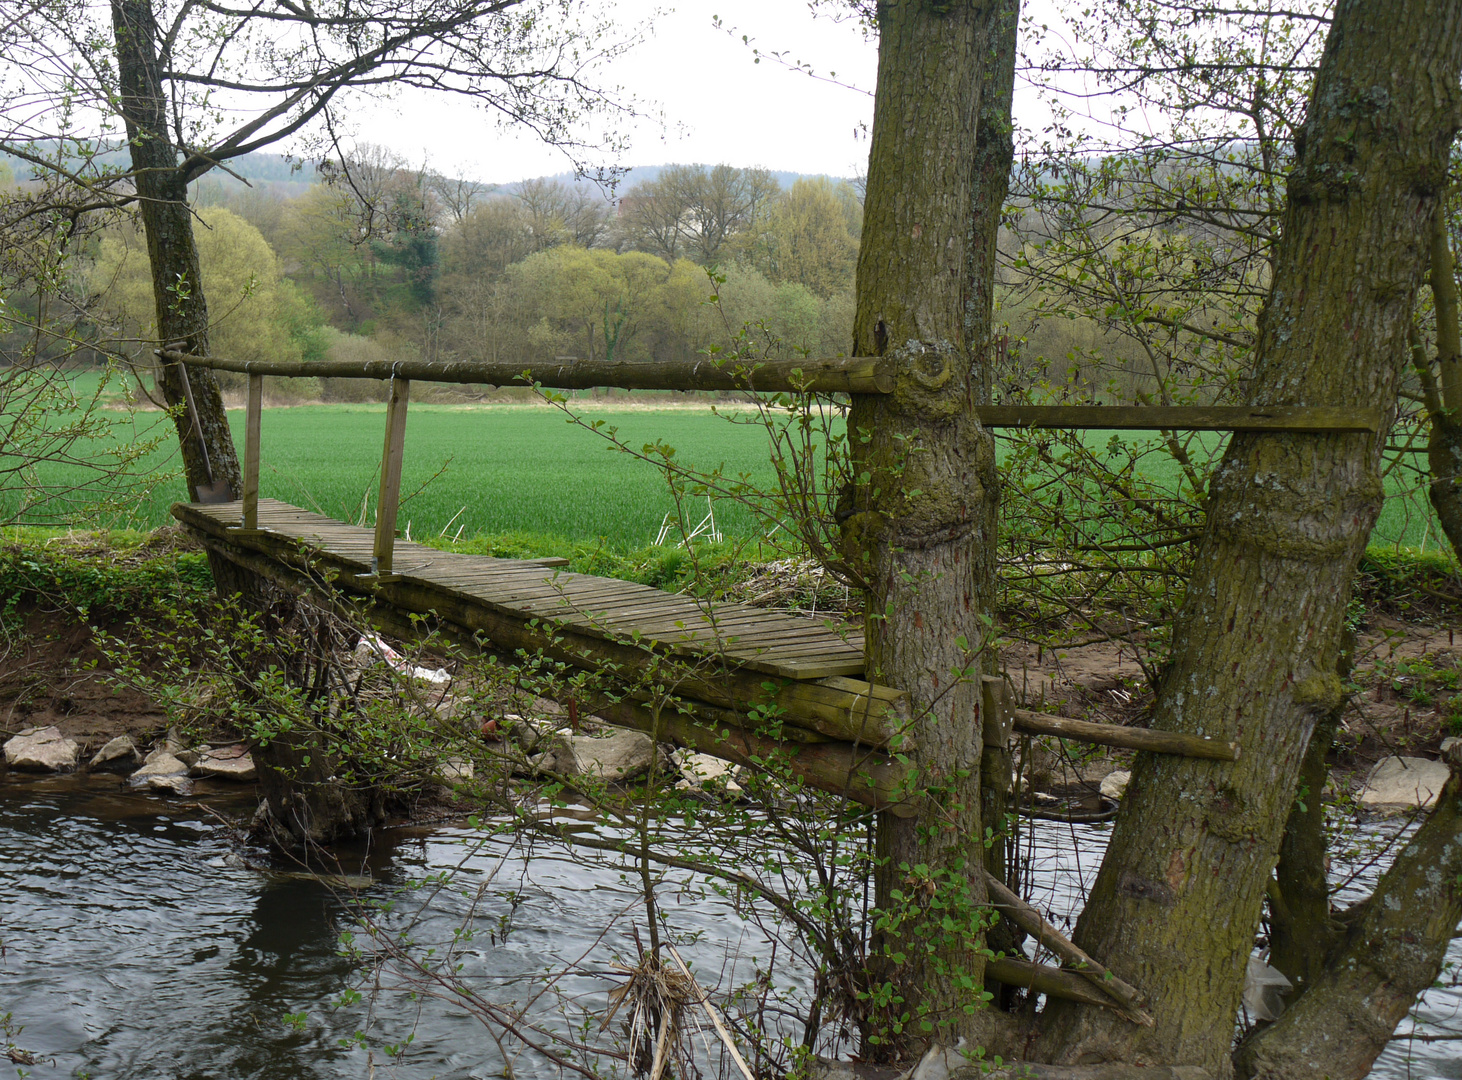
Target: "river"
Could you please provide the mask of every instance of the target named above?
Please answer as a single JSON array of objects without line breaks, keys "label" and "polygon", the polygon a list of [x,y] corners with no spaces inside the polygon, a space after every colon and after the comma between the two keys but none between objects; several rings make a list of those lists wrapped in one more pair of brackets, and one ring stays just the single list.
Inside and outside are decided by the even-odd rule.
[{"label": "river", "polygon": [[[516,1002],[525,1020],[593,1043],[608,991],[623,980],[613,963],[634,961],[633,925],[645,923],[635,887],[615,868],[584,866],[540,845],[527,872],[526,853],[514,846],[484,843],[468,828],[386,830],[370,850],[346,851],[336,877],[244,864],[215,817],[199,806],[120,790],[115,777],[26,778],[13,773],[0,786],[0,1011],[19,1032],[0,1037],[38,1056],[30,1075],[118,1080],[324,1080],[337,1077],[465,1078],[558,1076],[564,1073],[508,1039],[502,1049],[480,1017],[488,1002]],[[772,940],[729,902],[682,875],[666,899],[688,963],[716,986],[743,985],[774,960]],[[362,984],[362,965],[340,952],[343,933],[370,947],[359,920],[362,902],[393,940],[408,930],[419,956],[433,942],[476,998],[423,996],[430,979],[407,987],[394,965]],[[1038,903],[1057,913],[1066,910],[1095,871],[1107,838],[1104,826],[1042,826],[1032,855],[1039,874]],[[1396,1043],[1372,1075],[1384,1078],[1462,1078],[1456,1043]],[[1462,1031],[1462,992],[1450,985],[1429,992],[1416,1012],[1428,1031]],[[804,966],[777,946],[782,991],[796,998],[809,990]],[[243,793],[215,788],[205,805],[227,816],[252,808]],[[773,1001],[764,1015],[769,1025],[786,1024]],[[1385,835],[1379,825],[1358,834],[1367,843]],[[712,1057],[716,1036],[697,1036]]]}]

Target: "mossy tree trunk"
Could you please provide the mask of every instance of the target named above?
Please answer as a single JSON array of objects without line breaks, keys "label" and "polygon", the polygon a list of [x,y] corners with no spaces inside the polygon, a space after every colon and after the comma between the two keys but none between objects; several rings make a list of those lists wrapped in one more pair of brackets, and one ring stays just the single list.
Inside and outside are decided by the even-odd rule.
[{"label": "mossy tree trunk", "polygon": [[1423,356],[1417,358],[1416,367],[1422,383],[1429,426],[1427,453],[1430,476],[1429,497],[1443,531],[1456,555],[1462,559],[1462,305],[1459,301],[1455,262],[1448,235],[1446,207],[1442,205],[1435,218],[1430,253],[1430,280],[1434,301],[1437,330],[1435,366]]},{"label": "mossy tree trunk", "polygon": [[[893,395],[855,397],[848,420],[858,481],[841,508],[845,554],[869,582],[866,635],[870,678],[908,691],[914,710],[916,784],[929,793],[928,808],[918,819],[882,818],[879,823],[877,900],[882,920],[872,963],[876,1000],[864,1036],[891,1040],[864,1049],[884,1055],[931,1038],[951,1043],[957,1033],[979,1037],[984,893],[979,781],[981,748],[980,683],[993,589],[997,486],[993,442],[972,414],[985,382],[981,366],[990,327],[994,230],[1008,174],[1009,77],[1016,2],[890,0],[879,5],[879,66],[857,287],[854,354],[895,357],[899,374]],[[995,118],[983,110],[984,93],[993,94]]]},{"label": "mossy tree trunk", "polygon": [[1352,913],[1345,938],[1307,990],[1278,1020],[1250,1037],[1236,1055],[1239,1074],[1247,1080],[1359,1080],[1367,1075],[1397,1026],[1414,1005],[1418,994],[1435,983],[1462,914],[1462,759],[1455,751],[1448,760],[1453,769],[1430,816],[1407,844],[1360,910]]},{"label": "mossy tree trunk", "polygon": [[[1263,898],[1310,733],[1342,695],[1335,663],[1353,575],[1381,505],[1380,437],[1366,434],[1236,434],[1213,478],[1206,525],[1154,709],[1153,726],[1241,742],[1241,758],[1233,764],[1140,754],[1106,857],[1075,935],[1078,945],[1150,995],[1154,1027],[1138,1027],[1102,1010],[1057,1001],[1047,1012],[1037,1051],[1052,1061],[1182,1063],[1228,1074],[1234,1021]],[[1462,7],[1442,0],[1340,0],[1296,148],[1270,298],[1260,319],[1255,371],[1246,396],[1254,404],[1394,405],[1412,307],[1458,121]]]},{"label": "mossy tree trunk", "polygon": [[[137,210],[145,235],[153,285],[158,340],[164,344],[180,342],[187,353],[209,355],[209,321],[187,193],[187,183],[169,132],[168,99],[163,90],[158,29],[151,0],[112,0],[112,15],[120,88],[120,110],[125,120],[137,192]],[[242,490],[240,470],[217,381],[211,370],[194,369],[186,374],[178,364],[164,364],[159,384],[167,405],[179,409],[176,421],[189,496],[195,502],[200,486],[224,481],[235,494]],[[200,445],[187,410],[183,379],[188,378],[203,440]]]}]

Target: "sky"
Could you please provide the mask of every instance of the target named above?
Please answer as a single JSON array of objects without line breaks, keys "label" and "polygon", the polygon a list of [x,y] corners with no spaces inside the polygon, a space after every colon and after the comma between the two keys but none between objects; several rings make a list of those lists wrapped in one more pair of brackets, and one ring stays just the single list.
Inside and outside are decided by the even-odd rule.
[{"label": "sky", "polygon": [[[596,164],[724,163],[853,178],[866,170],[877,47],[855,23],[813,17],[800,0],[687,0],[659,13],[649,0],[619,0],[612,6],[616,20],[647,25],[647,40],[607,66],[602,80],[632,93],[647,114],[663,112],[663,125],[648,115],[628,126],[633,145],[620,161],[598,157]],[[500,183],[570,170],[574,164],[562,152],[500,128],[479,110],[424,93],[357,110],[354,123],[358,139],[387,145],[417,163],[424,158],[439,172]],[[764,57],[759,64],[754,50],[786,53],[788,61],[808,63],[821,74],[835,73],[841,85],[812,79]],[[723,30],[713,23],[720,14]]]}]

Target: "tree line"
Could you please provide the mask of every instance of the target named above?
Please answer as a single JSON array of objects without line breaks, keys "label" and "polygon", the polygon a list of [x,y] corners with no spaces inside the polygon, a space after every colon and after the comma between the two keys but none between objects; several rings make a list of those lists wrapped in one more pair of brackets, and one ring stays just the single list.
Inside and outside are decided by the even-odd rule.
[{"label": "tree line", "polygon": [[[391,358],[522,360],[525,364],[558,359],[687,360],[740,334],[751,334],[769,355],[836,355],[851,341],[852,282],[862,207],[852,184],[800,177],[785,190],[767,170],[674,165],[630,187],[615,204],[597,186],[534,179],[502,189],[413,167],[383,148],[367,146],[320,170],[319,181],[297,198],[276,198],[268,190],[206,182],[196,193],[200,260],[214,293],[213,348],[217,355],[244,360]],[[103,307],[138,341],[154,340],[150,270],[143,238],[135,222],[119,219],[93,242],[89,280]]]}]

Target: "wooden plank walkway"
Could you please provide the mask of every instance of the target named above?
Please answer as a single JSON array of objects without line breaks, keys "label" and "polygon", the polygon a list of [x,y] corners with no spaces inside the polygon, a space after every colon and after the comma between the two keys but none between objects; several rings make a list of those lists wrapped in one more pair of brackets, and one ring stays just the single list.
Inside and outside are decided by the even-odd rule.
[{"label": "wooden plank walkway", "polygon": [[[864,665],[862,634],[858,629],[833,628],[818,620],[734,603],[706,603],[639,584],[568,572],[563,559],[515,560],[440,551],[417,543],[396,541],[391,579],[419,582],[519,621],[542,620],[602,639],[634,638],[687,658],[713,656],[732,666],[796,681],[863,675]],[[259,499],[257,532],[241,530],[242,503],[177,504],[172,513],[184,524],[275,560],[289,553],[283,545],[302,547],[312,562],[331,567],[343,575],[366,576],[372,569],[373,529],[345,524],[274,499]]]}]

